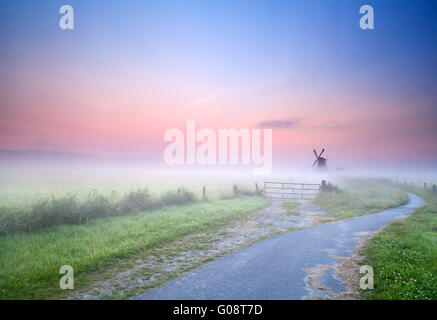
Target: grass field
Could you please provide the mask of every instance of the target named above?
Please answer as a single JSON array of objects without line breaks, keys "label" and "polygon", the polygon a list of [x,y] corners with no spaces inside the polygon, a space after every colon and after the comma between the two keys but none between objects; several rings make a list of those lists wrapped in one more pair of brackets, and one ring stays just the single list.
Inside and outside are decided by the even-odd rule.
[{"label": "grass field", "polygon": [[374,267],[374,290],[369,294],[363,292],[363,296],[368,299],[401,300],[406,299],[411,300],[424,299],[437,300],[437,194],[432,194],[430,191],[426,192],[422,189],[411,188],[410,191],[422,196],[427,202],[426,206],[419,209],[406,219],[392,223],[373,238],[365,251],[366,258],[362,263]]},{"label": "grass field", "polygon": [[[377,181],[369,179],[343,179],[335,182],[335,187],[326,192],[322,192],[314,199],[313,203],[327,210],[330,216],[339,219],[345,219],[355,216],[367,214],[380,211],[408,203],[408,197],[406,193],[399,189]],[[335,190],[337,185],[340,190]]]},{"label": "grass field", "polygon": [[[41,179],[41,173],[25,178],[13,178],[4,173],[6,177],[0,183],[0,206],[20,211],[37,199],[63,199],[72,205],[68,211],[88,218],[66,223],[63,219],[53,221],[53,217],[64,217],[64,210],[59,210],[58,201],[50,200],[41,212],[25,211],[19,219],[10,219],[14,211],[8,211],[9,219],[0,221],[32,221],[29,228],[17,229],[0,237],[0,299],[32,299],[65,298],[69,293],[59,289],[60,265],[70,265],[75,269],[75,287],[90,287],[98,274],[110,275],[111,268],[121,266],[126,261],[138,258],[139,254],[152,254],[156,248],[164,247],[188,235],[204,234],[231,224],[268,205],[268,201],[261,197],[234,196],[233,191],[234,183],[241,190],[254,190],[255,181],[262,187],[262,180],[224,177],[198,177],[191,179],[180,177],[134,176],[118,177],[91,175],[85,178],[83,174],[74,178],[54,175]],[[372,180],[343,180],[333,181],[340,190],[333,188],[329,191],[320,193],[313,203],[326,209],[329,215],[341,219],[374,212],[406,203],[408,199],[404,191]],[[126,215],[114,216],[114,210],[125,204],[139,203],[135,199],[145,197],[140,193],[133,199],[130,191],[149,186],[151,198],[146,197],[145,207],[138,206]],[[193,192],[197,202],[193,203],[182,201],[185,205],[167,199],[175,199],[174,193],[164,193],[180,187],[186,188],[188,193]],[[294,215],[299,205],[294,201],[284,201],[281,205],[287,214]],[[87,196],[92,189],[96,189],[110,202],[91,201]],[[42,223],[42,228],[33,228],[40,213],[51,223]],[[200,202],[202,186],[207,186],[207,202]],[[150,201],[163,207],[149,206]],[[147,207],[147,211],[138,210]]]},{"label": "grass field", "polygon": [[74,226],[59,226],[38,232],[0,237],[0,299],[40,299],[52,297],[62,294],[59,288],[59,268],[63,265],[71,265],[74,269],[76,275],[80,276],[82,286],[86,284],[89,277],[94,272],[118,263],[120,259],[131,257],[141,250],[161,245],[179,238],[185,235],[208,230],[230,222],[266,205],[267,201],[261,197],[244,197],[234,199],[217,201],[181,206],[175,206],[130,216],[100,219],[92,221],[84,225]]},{"label": "grass field", "polygon": [[159,171],[155,172],[136,167],[130,168],[108,167],[103,169],[96,167],[83,169],[79,168],[56,168],[51,169],[46,167],[25,168],[2,168],[0,162],[0,206],[21,206],[32,202],[36,199],[53,196],[63,196],[70,193],[76,195],[80,198],[88,195],[90,191],[95,190],[106,197],[115,194],[122,196],[131,191],[147,187],[152,194],[158,195],[170,190],[175,190],[182,187],[195,194],[198,198],[202,197],[202,189],[206,186],[206,196],[211,200],[216,200],[222,197],[232,195],[234,185],[247,189],[255,189],[255,181],[262,187],[262,178],[241,174],[219,174],[215,175],[196,172],[171,174]]},{"label": "grass field", "polygon": [[[123,260],[134,259],[139,252],[143,253],[181,239],[186,235],[209,232],[229,224],[269,204],[264,198],[239,196],[234,199],[234,184],[245,193],[255,191],[255,181],[262,187],[262,180],[249,176],[229,174],[225,175],[181,174],[174,175],[149,172],[137,168],[97,168],[72,167],[66,168],[37,167],[21,168],[9,167],[0,171],[0,228],[4,232],[0,239],[0,299],[39,299],[64,297],[67,293],[59,290],[59,268],[63,265],[70,265],[74,268],[76,285],[87,286],[94,280],[93,276],[119,264]],[[152,203],[162,203],[168,190],[176,190],[181,187],[194,194],[198,202],[202,197],[202,186],[206,186],[207,201],[193,204],[167,206],[157,209],[150,208],[142,212],[136,211],[115,213],[123,202],[129,205],[132,191],[146,188],[150,191]],[[89,198],[90,190],[93,195],[95,190],[98,197]]]}]

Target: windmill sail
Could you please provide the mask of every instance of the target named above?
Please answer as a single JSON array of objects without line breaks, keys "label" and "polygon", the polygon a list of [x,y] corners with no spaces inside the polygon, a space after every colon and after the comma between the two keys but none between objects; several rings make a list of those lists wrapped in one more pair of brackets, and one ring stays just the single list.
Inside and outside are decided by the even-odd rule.
[{"label": "windmill sail", "polygon": [[313,168],[317,163],[317,167],[320,168],[326,168],[326,163],[327,159],[322,157],[321,155],[324,153],[325,149],[323,148],[319,155],[314,148],[313,151],[316,157],[316,159],[312,165]]}]

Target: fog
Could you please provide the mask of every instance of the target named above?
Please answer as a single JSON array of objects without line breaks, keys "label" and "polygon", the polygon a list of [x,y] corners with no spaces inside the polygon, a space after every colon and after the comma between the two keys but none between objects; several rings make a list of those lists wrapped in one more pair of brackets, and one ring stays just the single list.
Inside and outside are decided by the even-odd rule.
[{"label": "fog", "polygon": [[117,192],[122,194],[133,189],[146,187],[153,193],[159,194],[168,190],[172,190],[183,187],[200,195],[204,186],[208,195],[213,199],[223,193],[230,192],[234,185],[243,186],[250,189],[255,189],[255,182],[261,189],[265,181],[284,182],[319,183],[323,180],[335,183],[344,178],[386,178],[398,183],[437,184],[437,173],[436,166],[423,164],[419,165],[390,166],[386,165],[355,165],[339,167],[329,163],[325,170],[318,169],[310,165],[274,163],[272,172],[268,175],[253,175],[253,166],[232,165],[212,166],[168,165],[159,161],[152,161],[145,159],[119,159],[79,154],[48,153],[42,152],[16,152],[4,154],[0,159],[0,204],[20,204],[25,203],[39,196],[58,195],[69,193],[86,194],[93,190],[103,193]]}]

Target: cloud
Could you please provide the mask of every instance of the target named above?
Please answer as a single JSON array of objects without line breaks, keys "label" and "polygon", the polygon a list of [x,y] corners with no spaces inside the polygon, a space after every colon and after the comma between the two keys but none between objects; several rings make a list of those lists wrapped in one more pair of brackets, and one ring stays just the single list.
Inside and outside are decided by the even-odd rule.
[{"label": "cloud", "polygon": [[357,124],[350,122],[351,123],[346,122],[342,122],[342,123],[335,121],[330,120],[326,120],[326,121],[311,123],[305,123],[305,127],[312,129],[327,130],[336,130],[349,128],[358,126],[357,125]]},{"label": "cloud", "polygon": [[257,127],[264,128],[277,128],[288,129],[293,128],[299,124],[300,123],[300,119],[291,119],[287,120],[264,120],[260,122],[257,123]]}]

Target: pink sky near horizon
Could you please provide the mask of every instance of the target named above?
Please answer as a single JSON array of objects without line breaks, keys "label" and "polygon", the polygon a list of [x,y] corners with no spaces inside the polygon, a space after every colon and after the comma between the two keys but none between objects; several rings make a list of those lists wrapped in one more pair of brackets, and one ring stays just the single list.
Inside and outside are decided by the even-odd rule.
[{"label": "pink sky near horizon", "polygon": [[435,126],[435,119],[427,117],[418,118],[413,106],[407,102],[351,96],[340,93],[304,90],[295,93],[278,90],[263,91],[259,84],[241,88],[216,86],[208,83],[202,84],[175,81],[151,82],[134,79],[130,81],[100,78],[97,74],[84,74],[71,70],[72,77],[66,86],[52,73],[11,83],[6,97],[8,104],[1,120],[0,149],[38,149],[81,152],[121,156],[149,156],[155,159],[160,158],[166,145],[162,139],[166,130],[175,127],[185,131],[186,121],[196,121],[197,128],[226,129],[256,128],[259,122],[281,119],[296,123],[290,128],[273,128],[273,154],[281,160],[312,157],[312,149],[325,147],[329,158],[337,157],[350,160],[359,159],[370,160],[376,157],[388,160],[401,157],[414,161],[418,156],[433,159],[436,144],[432,136],[425,134]]}]

